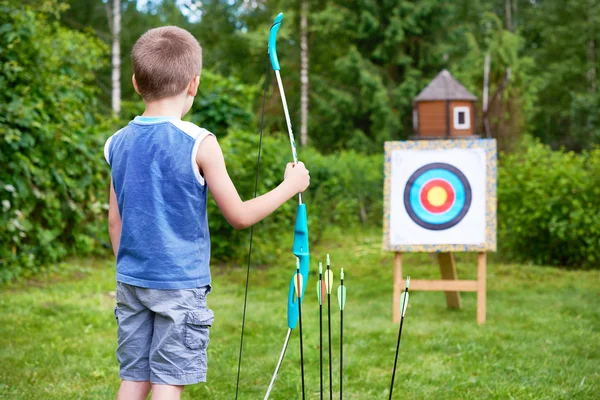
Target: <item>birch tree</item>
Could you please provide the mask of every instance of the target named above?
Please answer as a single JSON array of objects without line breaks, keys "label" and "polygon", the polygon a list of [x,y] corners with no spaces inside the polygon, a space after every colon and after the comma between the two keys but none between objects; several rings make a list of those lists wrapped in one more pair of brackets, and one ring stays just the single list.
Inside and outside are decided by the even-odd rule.
[{"label": "birch tree", "polygon": [[308,0],[301,0],[301,41],[300,45],[301,49],[301,124],[301,146],[304,147],[308,144],[308,125],[309,87],[309,78],[308,74],[309,66],[309,60],[307,23],[308,5]]},{"label": "birch tree", "polygon": [[114,113],[118,115],[120,112],[121,93],[120,74],[121,59],[120,58],[120,41],[121,19],[121,0],[113,0],[112,17],[112,22],[111,26],[112,34],[112,109]]}]

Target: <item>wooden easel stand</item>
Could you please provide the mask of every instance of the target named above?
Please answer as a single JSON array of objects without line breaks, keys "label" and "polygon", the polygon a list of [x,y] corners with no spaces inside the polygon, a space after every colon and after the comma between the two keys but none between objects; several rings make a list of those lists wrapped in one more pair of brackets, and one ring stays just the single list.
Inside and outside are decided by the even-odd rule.
[{"label": "wooden easel stand", "polygon": [[[485,323],[486,317],[486,252],[478,252],[477,280],[458,280],[457,277],[454,259],[454,254],[449,252],[438,253],[438,259],[440,266],[441,280],[425,280],[411,279],[410,291],[420,290],[423,291],[444,291],[448,308],[461,309],[461,303],[460,292],[477,292],[477,321],[479,325]],[[405,281],[402,275],[402,253],[396,251],[394,262],[393,316],[393,323],[400,323],[400,299],[402,290],[405,286]]]}]

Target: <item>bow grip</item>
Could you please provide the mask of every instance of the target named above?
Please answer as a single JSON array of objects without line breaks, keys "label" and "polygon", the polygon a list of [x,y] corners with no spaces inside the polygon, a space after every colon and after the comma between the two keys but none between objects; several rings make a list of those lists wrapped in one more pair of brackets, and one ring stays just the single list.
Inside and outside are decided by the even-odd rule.
[{"label": "bow grip", "polygon": [[268,42],[268,51],[272,66],[274,70],[280,70],[280,67],[277,55],[276,46],[276,40],[279,29],[281,26],[281,22],[283,18],[283,13],[279,13],[276,17],[270,31]]},{"label": "bow grip", "polygon": [[295,290],[294,281],[295,275],[291,278],[288,294],[288,308],[287,313],[289,329],[295,329],[299,315],[298,302],[302,301],[308,281],[310,258],[308,242],[308,234],[307,213],[305,204],[299,204],[297,210],[293,247],[293,254],[298,257],[300,268],[299,268],[303,281],[301,290],[300,299],[295,298]]}]

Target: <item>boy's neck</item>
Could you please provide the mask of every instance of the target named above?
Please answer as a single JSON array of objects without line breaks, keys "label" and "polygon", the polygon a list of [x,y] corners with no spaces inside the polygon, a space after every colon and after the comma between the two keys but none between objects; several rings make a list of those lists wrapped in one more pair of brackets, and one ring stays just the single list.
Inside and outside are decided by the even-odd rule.
[{"label": "boy's neck", "polygon": [[153,101],[145,102],[145,110],[142,116],[147,117],[174,117],[179,119],[183,117],[184,113],[184,104],[185,100],[181,99],[177,96]]}]

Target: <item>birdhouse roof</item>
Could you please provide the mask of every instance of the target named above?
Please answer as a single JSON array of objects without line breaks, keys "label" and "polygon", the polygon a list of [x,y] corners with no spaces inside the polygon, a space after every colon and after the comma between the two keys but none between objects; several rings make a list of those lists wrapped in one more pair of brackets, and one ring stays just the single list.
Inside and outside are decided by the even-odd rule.
[{"label": "birdhouse roof", "polygon": [[444,69],[418,94],[414,101],[424,101],[447,100],[459,100],[476,101],[477,97],[472,94],[461,84],[445,69]]}]

